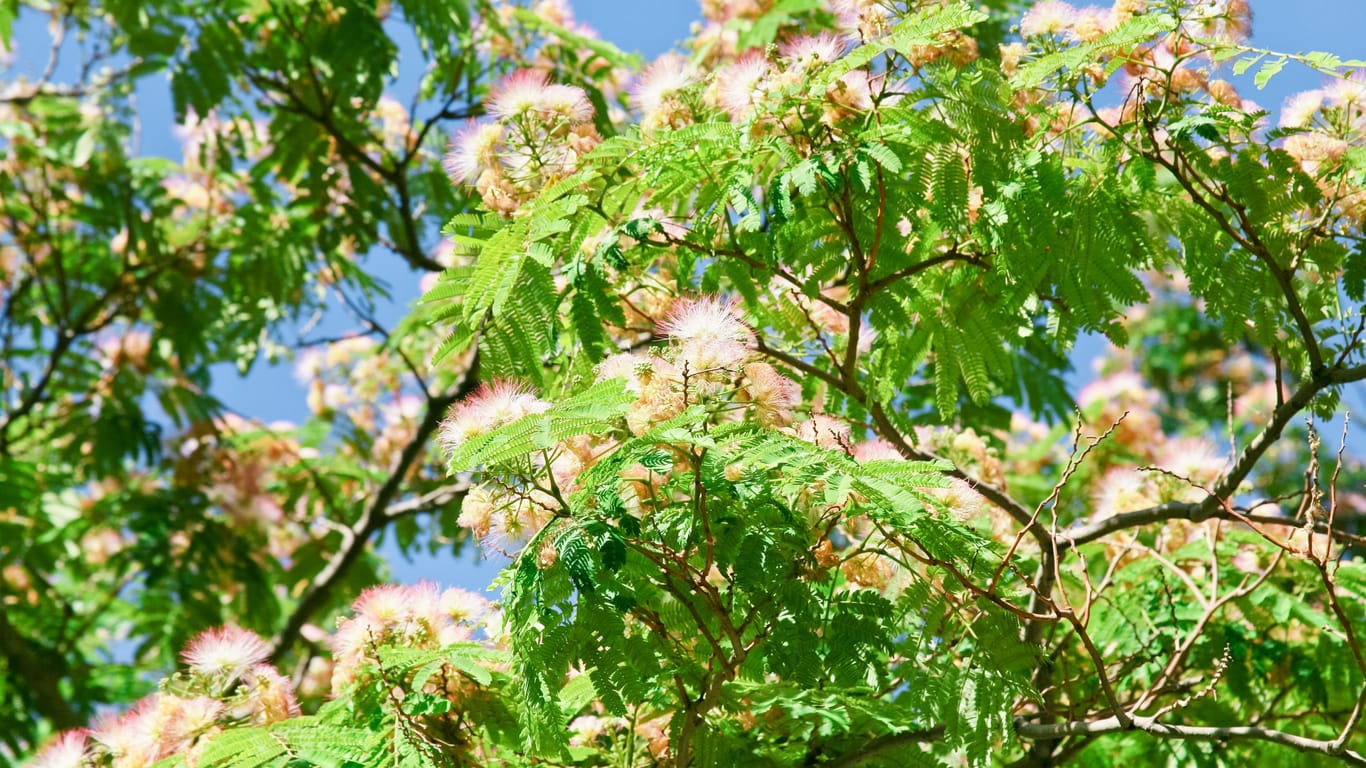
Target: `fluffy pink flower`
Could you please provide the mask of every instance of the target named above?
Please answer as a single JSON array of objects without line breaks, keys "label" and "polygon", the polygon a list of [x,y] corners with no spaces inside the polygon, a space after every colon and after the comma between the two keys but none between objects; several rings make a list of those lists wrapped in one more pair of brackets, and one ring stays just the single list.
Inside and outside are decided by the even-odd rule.
[{"label": "fluffy pink flower", "polygon": [[840,37],[828,32],[824,32],[818,35],[804,35],[785,41],[780,47],[780,53],[789,64],[804,69],[831,63],[840,58],[845,53],[845,43]]},{"label": "fluffy pink flower", "polygon": [[813,414],[810,419],[797,425],[795,429],[796,436],[800,439],[814,444],[821,448],[829,450],[843,450],[850,444],[851,430],[849,424],[839,419],[823,414]]},{"label": "fluffy pink flower", "polygon": [[196,673],[212,676],[221,675],[236,676],[251,667],[265,662],[269,658],[270,650],[264,641],[254,632],[230,625],[203,631],[188,644],[182,655],[182,659]]},{"label": "fluffy pink flower", "polygon": [[572,124],[585,123],[593,117],[593,107],[584,90],[577,87],[550,83],[548,74],[542,70],[524,69],[511,73],[491,88],[486,106],[491,115],[501,119],[510,119],[528,113],[536,113],[546,117],[557,116],[565,118]]},{"label": "fluffy pink flower", "polygon": [[114,766],[144,766],[149,765],[162,757],[159,746],[157,709],[160,694],[154,694],[137,702],[128,710],[118,715],[102,718],[90,733],[91,739],[101,745],[111,758]]},{"label": "fluffy pink flower", "polygon": [[753,332],[740,318],[733,303],[711,297],[705,297],[697,300],[677,300],[658,330],[680,346],[679,360],[687,362],[691,373],[722,368],[735,368],[745,360],[756,343]]},{"label": "fluffy pink flower", "polygon": [[1069,30],[1077,19],[1077,10],[1068,3],[1057,0],[1043,0],[1030,8],[1024,15],[1020,24],[1020,33],[1024,37],[1059,34]]},{"label": "fluffy pink flower", "polygon": [[[854,70],[842,76],[827,87],[826,97],[837,106],[857,112],[866,112],[874,108],[873,93],[878,87],[877,78],[864,70]],[[844,117],[843,113],[835,117]]]},{"label": "fluffy pink flower", "polygon": [[572,124],[577,125],[589,122],[594,115],[594,108],[584,89],[578,87],[559,84],[551,84],[543,92],[539,111],[542,115],[562,117]]},{"label": "fluffy pink flower", "polygon": [[1109,470],[1097,483],[1093,492],[1094,514],[1095,519],[1110,518],[1117,514],[1138,510],[1155,505],[1159,500],[1150,476],[1128,467],[1116,467]]},{"label": "fluffy pink flower", "polygon": [[762,362],[753,362],[744,366],[745,383],[741,392],[742,397],[750,402],[754,409],[756,419],[762,424],[770,426],[785,426],[791,423],[793,410],[801,401],[801,388],[797,383],[781,375],[769,364]]},{"label": "fluffy pink flower", "polygon": [[1070,36],[1083,43],[1095,41],[1111,30],[1114,26],[1114,18],[1111,11],[1093,6],[1089,6],[1078,10],[1071,30]]},{"label": "fluffy pink flower", "polygon": [[473,623],[478,621],[489,609],[490,605],[488,600],[479,595],[460,588],[449,588],[442,593],[440,599],[440,608],[443,614],[458,622]]},{"label": "fluffy pink flower", "polygon": [[542,102],[542,96],[549,83],[548,75],[543,71],[531,69],[522,69],[507,75],[491,87],[486,103],[488,112],[498,118],[507,119],[538,109]]},{"label": "fluffy pink flower", "polygon": [[332,679],[334,692],[339,692],[356,679],[357,673],[368,662],[370,644],[398,643],[412,647],[432,647],[450,620],[442,611],[439,592],[432,582],[423,581],[413,585],[379,585],[366,589],[351,606],[355,616],[341,622],[332,640],[335,663]]},{"label": "fluffy pink flower", "polygon": [[674,53],[668,53],[653,62],[643,70],[630,90],[632,102],[642,113],[650,113],[660,109],[667,98],[691,84],[693,80],[686,58]]},{"label": "fluffy pink flower", "polygon": [[88,732],[84,729],[73,729],[61,733],[54,739],[28,763],[29,768],[81,768],[88,751]]},{"label": "fluffy pink flower", "polygon": [[223,703],[216,699],[206,696],[187,698],[165,694],[156,697],[155,718],[155,731],[159,737],[159,751],[165,756],[190,749],[201,735],[217,725],[218,718],[225,710]]},{"label": "fluffy pink flower", "polygon": [[500,123],[482,123],[471,120],[456,132],[452,139],[448,153],[443,157],[442,166],[450,179],[455,183],[471,184],[478,180],[481,174],[497,161],[497,146],[503,135],[504,129]]},{"label": "fluffy pink flower", "polygon": [[295,694],[292,681],[280,674],[274,666],[264,664],[253,667],[245,676],[249,686],[249,690],[246,699],[246,713],[251,720],[258,724],[268,724],[282,721],[299,715],[300,711]]},{"label": "fluffy pink flower", "polygon": [[769,63],[760,52],[752,52],[718,72],[712,91],[715,103],[737,121],[743,120],[749,116],[759,95],[760,84],[770,71]]},{"label": "fluffy pink flower", "polygon": [[401,585],[389,584],[372,587],[366,590],[357,598],[352,607],[357,619],[382,627],[389,627],[411,621],[433,625],[438,622],[441,614],[436,586],[430,582],[423,581],[413,585]]},{"label": "fluffy pink flower", "polygon": [[1281,127],[1294,128],[1308,127],[1312,121],[1314,116],[1324,104],[1326,94],[1320,88],[1296,94],[1288,99],[1282,108],[1279,123]]},{"label": "fluffy pink flower", "polygon": [[530,414],[544,413],[551,405],[526,391],[520,385],[505,381],[496,381],[491,384],[484,384],[470,396],[452,406],[440,428],[439,439],[448,452],[453,452],[470,439]]},{"label": "fluffy pink flower", "polygon": [[1185,437],[1168,441],[1157,454],[1156,466],[1169,472],[1172,476],[1163,476],[1158,482],[1172,491],[1178,500],[1192,502],[1200,501],[1205,496],[1200,487],[1209,488],[1224,471],[1227,462],[1214,445],[1207,440],[1197,437]]},{"label": "fluffy pink flower", "polygon": [[879,460],[903,460],[904,458],[893,444],[880,438],[861,442],[853,446],[852,451],[853,457],[860,462]]}]

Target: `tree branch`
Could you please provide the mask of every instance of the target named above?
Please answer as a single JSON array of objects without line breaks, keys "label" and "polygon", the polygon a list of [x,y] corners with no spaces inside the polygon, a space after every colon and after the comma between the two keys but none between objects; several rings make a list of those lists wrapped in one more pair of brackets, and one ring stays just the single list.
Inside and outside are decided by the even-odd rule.
[{"label": "tree branch", "polygon": [[1366,757],[1352,750],[1335,751],[1333,741],[1313,739],[1257,726],[1238,726],[1216,727],[1161,724],[1151,717],[1132,717],[1128,727],[1124,726],[1116,716],[1101,719],[1073,721],[1051,724],[1041,724],[1017,722],[1016,731],[1024,739],[1055,739],[1066,736],[1083,735],[1101,735],[1132,730],[1141,731],[1161,738],[1182,740],[1219,741],[1242,739],[1266,741],[1290,747],[1299,751],[1336,757],[1351,765],[1366,766]]},{"label": "tree branch", "polygon": [[22,636],[9,620],[6,610],[0,610],[0,653],[5,659],[10,670],[32,697],[33,704],[38,713],[50,721],[55,729],[61,730],[85,726],[85,719],[75,712],[60,689],[59,681],[66,663],[59,655],[32,644]]},{"label": "tree branch", "polygon": [[1172,502],[1134,511],[1122,513],[1084,525],[1058,537],[1058,546],[1065,549],[1091,542],[1118,531],[1163,521],[1181,519],[1199,522],[1215,517],[1234,519],[1222,507],[1222,501],[1234,493],[1265,453],[1280,437],[1287,426],[1320,392],[1332,386],[1366,379],[1366,365],[1349,368],[1337,367],[1321,372],[1306,382],[1281,405],[1276,408],[1269,423],[1246,448],[1226,474],[1213,488],[1213,492],[1200,502],[1186,503]]},{"label": "tree branch", "polygon": [[[271,662],[278,662],[297,640],[301,629],[326,602],[335,586],[365,550],[372,536],[405,511],[412,511],[410,502],[395,503],[408,471],[421,457],[449,407],[472,392],[478,385],[478,360],[477,356],[453,390],[442,395],[428,398],[427,410],[411,441],[404,448],[397,465],[358,520],[344,530],[342,545],[315,576],[282,628],[271,641]],[[447,486],[437,490],[442,494],[460,493]]]}]

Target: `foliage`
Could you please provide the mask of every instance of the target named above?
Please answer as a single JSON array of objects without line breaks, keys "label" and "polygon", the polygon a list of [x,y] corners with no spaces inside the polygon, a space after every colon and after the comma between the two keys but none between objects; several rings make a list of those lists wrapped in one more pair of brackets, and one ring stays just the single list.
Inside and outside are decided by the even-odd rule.
[{"label": "foliage", "polygon": [[[345,3],[215,10],[166,5],[135,26],[118,8],[60,17],[145,68],[169,68],[178,104],[212,124],[182,165],[136,159],[117,123],[79,117],[91,97],[38,85],[10,108],[9,249],[5,451],[10,526],[30,543],[5,553],[2,693],[17,705],[11,751],[28,750],[48,727],[18,729],[29,712],[59,728],[148,691],[137,669],[167,676],[127,712],[66,733],[35,758],[35,765],[837,765],[1364,764],[1366,566],[1359,560],[1362,469],[1322,443],[1316,424],[1336,423],[1343,389],[1366,378],[1362,223],[1366,213],[1366,84],[1338,57],[1251,49],[1244,1],[1119,0],[1112,6],[849,2],[714,2],[685,50],[642,65],[577,25],[564,7],[398,3],[431,67],[414,101],[440,109],[426,122],[385,101],[396,48],[380,9]],[[205,395],[213,362],[249,363],[288,328],[333,294],[367,330],[302,361],[316,419],[288,431],[231,418]],[[487,553],[509,556],[497,602],[428,584],[359,588],[378,579],[365,547],[388,527],[412,544],[417,513],[432,513],[433,542],[476,538]],[[382,328],[366,298],[382,288],[356,260],[383,247],[432,272],[424,302],[394,329]],[[1258,88],[1292,59],[1324,72],[1329,85],[1291,100],[1276,127],[1225,78],[1252,70]],[[1068,356],[1106,340],[1099,378],[1073,393]],[[94,108],[125,109],[131,79],[99,83]],[[119,636],[142,643],[125,668],[97,661]],[[459,110],[469,117],[438,162],[437,125]],[[198,30],[195,54],[139,29]],[[183,435],[156,434],[147,390]],[[419,245],[446,212],[440,257]]]}]

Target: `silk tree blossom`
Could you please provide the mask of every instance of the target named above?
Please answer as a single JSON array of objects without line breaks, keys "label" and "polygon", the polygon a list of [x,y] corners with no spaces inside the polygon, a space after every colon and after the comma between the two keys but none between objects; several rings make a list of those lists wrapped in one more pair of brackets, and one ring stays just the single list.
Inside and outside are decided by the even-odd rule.
[{"label": "silk tree blossom", "polygon": [[766,58],[759,52],[751,52],[718,72],[707,94],[711,103],[725,111],[736,121],[744,121],[753,113],[755,106],[763,97],[762,82],[770,74],[771,68]]},{"label": "silk tree blossom", "polygon": [[687,364],[689,374],[719,369],[736,369],[751,355],[756,343],[754,333],[741,319],[733,302],[712,297],[677,300],[657,330],[678,346],[677,362]]},{"label": "silk tree blossom", "polygon": [[532,536],[553,519],[559,503],[552,496],[541,491],[532,491],[528,494],[486,484],[475,486],[468,491],[462,503],[458,524],[470,530],[489,554],[515,554]]},{"label": "silk tree blossom", "polygon": [[547,184],[562,179],[576,170],[579,160],[602,141],[591,121],[595,110],[583,88],[553,83],[545,71],[525,68],[507,76],[492,86],[486,107],[495,120],[489,123],[468,123],[454,135],[450,150],[441,164],[454,183],[462,184],[474,183],[486,207],[508,217]]},{"label": "silk tree blossom", "polygon": [[379,585],[365,590],[352,605],[353,616],[342,621],[332,639],[335,664],[332,683],[334,692],[339,692],[357,678],[361,669],[369,663],[371,650],[376,645],[391,643],[414,647],[430,647],[436,644],[442,625],[450,620],[442,613],[439,595],[434,584],[425,581],[414,585]]},{"label": "silk tree blossom", "polygon": [[473,437],[484,434],[493,429],[513,422],[527,415],[543,413],[551,407],[550,403],[538,398],[515,383],[506,381],[495,381],[480,386],[475,392],[451,407],[439,428],[439,440],[448,453],[452,453]]},{"label": "silk tree blossom", "polygon": [[1190,8],[1193,13],[1184,20],[1183,27],[1192,37],[1209,38],[1228,43],[1238,43],[1247,39],[1251,31],[1252,12],[1248,0],[1200,0],[1191,4]]},{"label": "silk tree blossom", "polygon": [[827,87],[826,94],[827,105],[820,120],[827,125],[832,126],[841,121],[871,110],[875,107],[874,94],[880,87],[879,77],[860,69],[846,73]]},{"label": "silk tree blossom", "polygon": [[120,768],[124,766],[149,766],[161,758],[156,719],[156,696],[140,700],[128,710],[120,714],[99,719],[89,736],[110,759],[111,765]]},{"label": "silk tree blossom", "polygon": [[859,442],[852,449],[852,454],[855,459],[861,462],[877,460],[905,460],[893,444],[881,438],[871,440]]},{"label": "silk tree blossom", "polygon": [[299,715],[300,711],[295,694],[292,680],[283,676],[273,665],[261,664],[251,668],[243,677],[247,690],[247,695],[235,714],[257,724],[262,725],[282,721]]},{"label": "silk tree blossom", "polygon": [[1198,502],[1206,495],[1204,489],[1211,488],[1227,467],[1227,461],[1210,441],[1197,437],[1184,437],[1167,441],[1156,457],[1156,466],[1168,474],[1158,478],[1157,483],[1162,488],[1164,497],[1186,502]]},{"label": "silk tree blossom", "polygon": [[516,555],[553,517],[555,502],[553,498],[540,492],[533,492],[534,498],[516,497],[509,503],[504,503],[496,507],[490,516],[488,535],[480,541],[487,553],[509,556]]},{"label": "silk tree blossom", "polygon": [[490,114],[505,120],[533,113],[542,117],[561,117],[573,124],[579,124],[592,119],[594,109],[583,88],[551,83],[547,73],[539,70],[523,69],[509,75],[497,83],[491,90],[486,106]]},{"label": "silk tree blossom", "polygon": [[744,382],[739,394],[739,400],[751,403],[756,420],[765,426],[778,427],[789,425],[793,419],[793,411],[801,403],[801,386],[781,374],[769,364],[762,362],[750,362],[743,367]]},{"label": "silk tree blossom", "polygon": [[88,731],[83,729],[74,729],[60,733],[27,764],[29,768],[82,768],[90,752]]},{"label": "silk tree blossom", "polygon": [[692,122],[690,111],[681,99],[681,93],[696,82],[696,77],[686,58],[674,53],[669,53],[660,57],[643,70],[630,90],[631,103],[642,113],[641,128],[646,131],[668,128],[678,128]]},{"label": "silk tree blossom", "polygon": [[832,63],[837,60],[845,53],[846,45],[844,40],[830,32],[823,32],[817,35],[803,35],[784,41],[779,48],[780,53],[787,65],[807,71]]},{"label": "silk tree blossom", "polygon": [[488,600],[481,596],[463,589],[452,587],[442,592],[439,603],[441,612],[457,623],[476,624],[490,609],[490,604]]},{"label": "silk tree blossom", "polygon": [[193,672],[211,677],[235,678],[253,666],[264,663],[270,656],[269,648],[259,636],[249,630],[230,625],[205,630],[190,642],[182,654],[182,658]]},{"label": "silk tree blossom", "polygon": [[848,423],[840,419],[825,414],[815,413],[811,418],[796,425],[793,431],[796,437],[826,450],[851,450],[851,429]]},{"label": "silk tree blossom", "polygon": [[1076,8],[1069,4],[1060,0],[1044,0],[1031,7],[1024,15],[1020,23],[1020,34],[1026,38],[1050,35],[1060,35],[1071,30],[1079,15]]},{"label": "silk tree blossom", "polygon": [[890,31],[892,24],[892,11],[880,0],[834,0],[831,4],[831,10],[835,13],[837,26],[849,35],[866,42],[882,37]]},{"label": "silk tree blossom", "polygon": [[631,404],[626,417],[628,429],[635,435],[641,435],[655,424],[673,417],[683,410],[683,379],[681,369],[673,363],[657,355],[646,356],[632,353],[621,353],[609,357],[599,364],[596,375],[599,381],[615,378],[624,379],[626,391],[636,394],[636,400]]},{"label": "silk tree blossom", "polygon": [[942,510],[959,522],[970,522],[979,518],[987,507],[981,494],[974,490],[968,482],[959,478],[950,478],[947,487],[927,487],[919,490],[933,498],[942,506]]},{"label": "silk tree blossom", "polygon": [[1106,519],[1121,513],[1133,511],[1153,506],[1159,503],[1159,495],[1154,481],[1149,473],[1144,473],[1130,467],[1114,467],[1105,473],[1096,484],[1092,493],[1093,505],[1093,518],[1098,519]]},{"label": "silk tree blossom", "polygon": [[449,150],[442,160],[442,168],[453,182],[469,184],[476,182],[484,171],[495,166],[498,161],[498,149],[504,135],[504,126],[497,122],[482,122],[471,119],[453,135]]},{"label": "silk tree blossom", "polygon": [[1281,111],[1279,126],[1287,128],[1304,128],[1309,127],[1313,119],[1324,105],[1326,100],[1326,93],[1321,89],[1315,89],[1295,94],[1286,101]]},{"label": "silk tree blossom", "polygon": [[164,755],[171,755],[188,751],[194,746],[198,738],[217,727],[220,719],[227,709],[223,702],[209,696],[200,696],[188,698],[165,694],[155,696],[156,707],[153,716],[159,738],[159,751]]}]

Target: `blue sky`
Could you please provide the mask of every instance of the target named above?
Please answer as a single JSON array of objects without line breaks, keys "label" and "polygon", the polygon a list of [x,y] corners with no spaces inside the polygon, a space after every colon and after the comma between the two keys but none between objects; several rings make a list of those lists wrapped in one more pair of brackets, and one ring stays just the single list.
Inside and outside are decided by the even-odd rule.
[{"label": "blue sky", "polygon": [[[1347,58],[1366,58],[1366,0],[1251,0],[1255,16],[1253,45],[1286,52],[1325,50]],[[652,59],[689,35],[689,25],[700,16],[696,0],[581,0],[572,3],[576,18],[599,31],[599,36],[627,50],[635,50]],[[306,418],[305,391],[293,379],[289,363],[274,366],[258,365],[244,381],[229,366],[217,371],[216,393],[238,412],[265,420]],[[496,573],[497,565],[440,557],[404,562],[390,541],[381,548],[391,558],[394,579],[406,582],[424,578],[477,590],[484,588]],[[150,79],[138,91],[144,130],[142,152],[179,158],[180,151],[168,129],[174,123],[168,88],[162,80]],[[1252,87],[1250,74],[1236,82],[1244,96],[1275,112],[1290,94],[1319,86],[1324,78],[1306,68],[1289,65],[1261,92]],[[0,71],[0,84],[17,72],[32,76],[42,69],[46,54],[47,34],[43,20],[28,12],[16,26],[15,40],[19,41],[18,58],[9,72]],[[417,293],[417,279],[394,262],[376,265],[380,274],[390,281],[394,302],[381,312],[381,317],[396,321]],[[1100,349],[1098,344],[1082,344],[1073,359],[1081,378],[1089,377],[1090,360]],[[1346,401],[1360,411],[1366,404],[1366,394],[1360,386]],[[404,48],[408,62],[417,59],[412,44]],[[339,317],[333,330],[347,330]],[[399,88],[409,79],[406,67]]]}]

